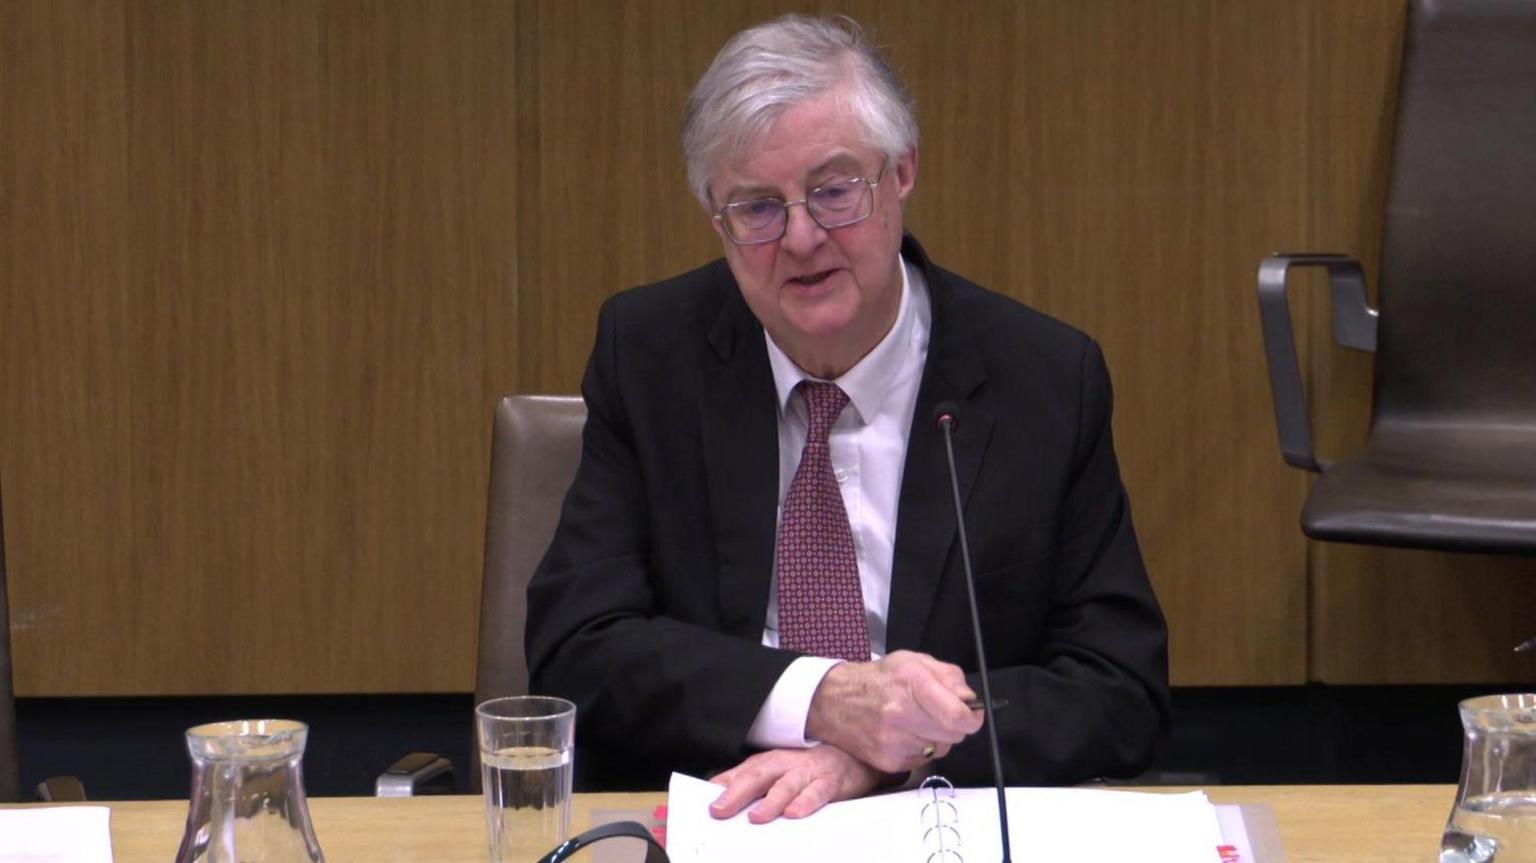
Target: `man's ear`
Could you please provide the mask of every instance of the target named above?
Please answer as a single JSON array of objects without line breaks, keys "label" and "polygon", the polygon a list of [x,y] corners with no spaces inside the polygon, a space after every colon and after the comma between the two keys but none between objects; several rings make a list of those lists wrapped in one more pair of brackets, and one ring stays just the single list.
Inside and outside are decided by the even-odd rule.
[{"label": "man's ear", "polygon": [[716,214],[710,203],[707,199],[698,199],[700,205],[709,221],[712,228],[722,240],[726,239],[721,221],[715,218]]},{"label": "man's ear", "polygon": [[899,199],[904,205],[915,186],[918,167],[918,150],[915,145],[911,150],[897,160],[894,169],[896,188]]}]

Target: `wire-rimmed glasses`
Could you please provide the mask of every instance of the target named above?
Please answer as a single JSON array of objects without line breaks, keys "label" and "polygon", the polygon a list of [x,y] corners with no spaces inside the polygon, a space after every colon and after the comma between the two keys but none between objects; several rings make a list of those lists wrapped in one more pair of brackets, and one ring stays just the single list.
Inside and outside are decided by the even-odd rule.
[{"label": "wire-rimmed glasses", "polygon": [[836,180],[811,189],[802,200],[788,201],[775,197],[764,197],[725,204],[712,217],[721,224],[728,239],[739,245],[753,245],[773,242],[783,237],[787,229],[789,207],[803,204],[814,222],[825,230],[847,227],[865,220],[873,213],[874,194],[885,172],[883,167],[875,178],[856,177]]}]

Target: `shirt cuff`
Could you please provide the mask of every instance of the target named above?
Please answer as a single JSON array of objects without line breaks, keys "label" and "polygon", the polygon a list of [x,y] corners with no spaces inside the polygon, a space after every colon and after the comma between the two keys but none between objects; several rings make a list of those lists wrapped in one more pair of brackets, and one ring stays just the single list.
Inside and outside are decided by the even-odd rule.
[{"label": "shirt cuff", "polygon": [[764,702],[747,734],[747,743],[762,749],[795,748],[808,748],[815,743],[806,739],[805,729],[812,699],[823,678],[830,669],[843,660],[804,656],[796,659],[785,669]]}]

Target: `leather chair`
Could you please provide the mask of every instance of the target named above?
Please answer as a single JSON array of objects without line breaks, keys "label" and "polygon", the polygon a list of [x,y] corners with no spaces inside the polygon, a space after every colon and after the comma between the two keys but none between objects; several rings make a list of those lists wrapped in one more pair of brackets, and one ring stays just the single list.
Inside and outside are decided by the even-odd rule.
[{"label": "leather chair", "polygon": [[[1409,11],[1381,254],[1378,310],[1369,307],[1360,263],[1341,255],[1278,254],[1263,261],[1259,271],[1259,301],[1281,448],[1288,464],[1320,473],[1302,512],[1303,531],[1318,540],[1462,551],[1527,554],[1536,552],[1536,3],[1501,0],[1414,0]],[[1331,465],[1316,460],[1287,303],[1287,273],[1297,267],[1323,267],[1330,277],[1335,338],[1341,345],[1375,352],[1371,424],[1365,449]]]},{"label": "leather chair", "polygon": [[[3,495],[0,495],[0,803],[20,801],[19,751],[14,698],[8,605],[8,591],[5,556],[3,505]],[[50,777],[38,785],[36,791],[38,799],[46,802],[85,801],[84,788],[77,778],[70,776]]]},{"label": "leather chair", "polygon": [[[482,583],[475,703],[500,696],[528,694],[528,675],[525,654],[526,587],[552,538],[566,493],[577,471],[586,412],[584,401],[578,396],[505,396],[498,405],[494,422]],[[424,793],[449,793],[455,790],[451,763],[434,753],[413,753],[395,764],[375,782],[378,796],[405,796]],[[468,785],[471,791],[479,789],[478,745],[472,747]]]}]

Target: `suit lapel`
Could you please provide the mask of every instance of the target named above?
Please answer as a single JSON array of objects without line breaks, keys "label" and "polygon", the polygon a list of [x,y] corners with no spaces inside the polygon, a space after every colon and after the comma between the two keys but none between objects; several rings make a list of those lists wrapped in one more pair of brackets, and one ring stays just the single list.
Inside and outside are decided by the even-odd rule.
[{"label": "suit lapel", "polygon": [[707,360],[702,374],[701,415],[705,462],[719,571],[719,612],[723,631],[755,640],[761,637],[766,616],[774,550],[779,467],[776,405],[772,378],[761,331],[727,274],[723,307],[708,339],[715,355]]},{"label": "suit lapel", "polygon": [[[723,274],[724,303],[708,339],[714,355],[705,360],[700,401],[704,453],[719,570],[719,610],[723,631],[746,638],[760,638],[766,616],[774,550],[778,485],[778,422],[772,377],[761,330],[728,274]],[[956,318],[946,279],[909,235],[901,252],[924,272],[933,312],[930,344],[911,428],[898,509],[887,632],[887,651],[918,648],[928,623],[931,606],[957,535],[942,436],[932,423],[934,406],[946,400],[957,404],[956,464],[963,502],[969,499],[990,439],[993,416],[969,399],[986,378],[981,355],[963,321]]]},{"label": "suit lapel", "polygon": [[935,407],[946,400],[957,405],[957,429],[953,446],[962,502],[968,501],[990,440],[993,415],[968,399],[985,380],[985,368],[974,340],[954,311],[949,284],[909,235],[902,253],[918,264],[927,282],[932,310],[930,343],[909,438],[897,519],[897,536],[893,556],[891,592],[887,626],[887,650],[918,649],[928,624],[932,603],[952,549],[958,560],[956,525],[943,437],[932,421]]}]

